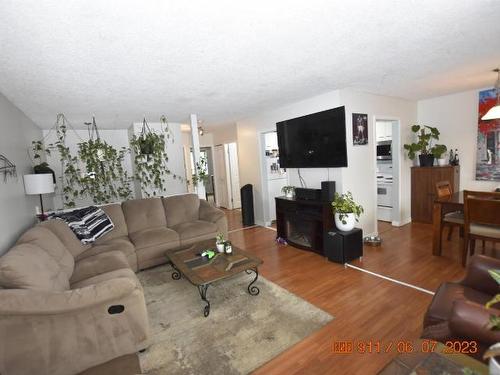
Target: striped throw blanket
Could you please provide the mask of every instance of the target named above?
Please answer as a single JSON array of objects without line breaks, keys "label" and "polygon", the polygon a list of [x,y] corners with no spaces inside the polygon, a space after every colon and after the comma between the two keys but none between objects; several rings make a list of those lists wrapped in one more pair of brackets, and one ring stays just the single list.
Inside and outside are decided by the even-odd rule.
[{"label": "striped throw blanket", "polygon": [[109,232],[114,229],[114,224],[106,213],[100,208],[93,206],[84,208],[62,213],[55,213],[50,215],[48,219],[59,219],[65,221],[69,227],[83,244],[87,244],[92,243]]}]

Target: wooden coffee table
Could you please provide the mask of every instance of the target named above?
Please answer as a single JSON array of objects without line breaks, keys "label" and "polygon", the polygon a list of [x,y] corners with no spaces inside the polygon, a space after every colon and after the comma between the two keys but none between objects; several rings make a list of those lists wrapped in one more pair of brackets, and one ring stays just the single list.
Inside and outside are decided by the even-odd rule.
[{"label": "wooden coffee table", "polygon": [[175,280],[179,280],[183,276],[191,283],[197,287],[201,298],[205,302],[204,315],[206,318],[210,312],[210,302],[207,298],[207,291],[209,286],[213,283],[220,280],[227,279],[243,272],[250,274],[254,273],[255,277],[249,284],[247,288],[249,294],[255,296],[259,294],[260,290],[254,284],[258,278],[258,266],[263,263],[262,259],[233,245],[232,248],[232,254],[217,253],[215,257],[210,260],[200,256],[200,253],[208,249],[212,249],[216,251],[215,246],[215,239],[198,242],[186,249],[166,253],[174,270],[171,277]]}]

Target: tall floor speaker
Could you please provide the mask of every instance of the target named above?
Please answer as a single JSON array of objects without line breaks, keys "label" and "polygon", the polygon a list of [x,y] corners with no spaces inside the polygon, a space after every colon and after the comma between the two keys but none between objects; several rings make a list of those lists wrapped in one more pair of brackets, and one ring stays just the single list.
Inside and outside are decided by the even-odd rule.
[{"label": "tall floor speaker", "polygon": [[250,184],[245,184],[240,190],[241,197],[242,215],[242,222],[244,226],[250,226],[255,225],[254,213],[253,196],[253,186]]},{"label": "tall floor speaker", "polygon": [[321,200],[324,202],[332,202],[334,198],[336,189],[335,186],[335,181],[322,181],[321,184]]}]

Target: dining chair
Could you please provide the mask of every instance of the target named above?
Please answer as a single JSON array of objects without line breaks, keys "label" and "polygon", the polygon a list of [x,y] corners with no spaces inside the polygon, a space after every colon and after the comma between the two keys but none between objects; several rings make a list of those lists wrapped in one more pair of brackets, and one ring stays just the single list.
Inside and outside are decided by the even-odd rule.
[{"label": "dining chair", "polygon": [[464,190],[464,244],[462,256],[462,265],[465,267],[468,249],[472,256],[475,251],[475,241],[478,239],[490,241],[494,243],[500,242],[500,192],[488,192],[470,191]]},{"label": "dining chair", "polygon": [[[462,211],[455,211],[444,214],[442,218],[442,229],[447,226],[449,229],[447,239],[450,242],[454,227],[458,227],[460,231],[460,237],[463,237],[464,215]],[[441,181],[436,184],[436,194],[438,198],[449,196],[453,195],[453,190],[449,181]]]}]

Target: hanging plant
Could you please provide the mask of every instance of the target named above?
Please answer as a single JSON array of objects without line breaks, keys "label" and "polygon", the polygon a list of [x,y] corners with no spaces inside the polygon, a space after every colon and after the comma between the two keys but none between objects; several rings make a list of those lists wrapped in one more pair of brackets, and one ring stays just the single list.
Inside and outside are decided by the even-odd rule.
[{"label": "hanging plant", "polygon": [[55,129],[57,137],[57,141],[48,145],[44,150],[42,141],[34,141],[33,143],[34,156],[35,160],[41,160],[40,152],[44,151],[47,156],[50,156],[52,152],[57,152],[61,163],[60,189],[62,193],[62,200],[65,208],[71,208],[76,206],[75,200],[80,196],[80,170],[78,166],[78,158],[72,154],[68,146],[66,146],[66,134],[69,123],[63,114],[61,113],[56,116],[56,122],[53,129]]},{"label": "hanging plant", "polygon": [[151,130],[148,125],[146,120],[144,117],[143,121],[143,125],[140,136],[138,138],[139,151],[141,155],[151,155],[153,152],[155,144],[157,141],[155,135]]},{"label": "hanging plant", "polygon": [[207,158],[205,157],[200,157],[200,160],[196,163],[195,164],[195,174],[192,175],[192,178],[193,186],[197,187],[200,182],[201,182],[205,184],[208,180],[209,179],[209,175],[207,173],[208,168],[207,167]]},{"label": "hanging plant", "polygon": [[130,183],[130,178],[127,172],[124,168],[124,157],[128,152],[128,148],[123,148],[119,151],[100,138],[94,117],[92,123],[87,123],[89,126],[89,141],[78,143],[78,156],[86,171],[81,178],[80,182],[81,188],[81,194],[92,198],[95,204],[104,204],[119,200],[125,200],[130,198],[132,194]]},{"label": "hanging plant", "polygon": [[173,179],[183,181],[184,179],[180,176],[171,172],[168,165],[167,145],[168,141],[174,142],[173,134],[165,116],[160,117],[160,129],[157,133],[151,130],[145,119],[143,121],[143,126],[140,135],[134,135],[130,141],[130,145],[134,156],[134,161],[135,169],[134,178],[139,181],[143,192],[148,197],[160,195],[166,191],[167,176],[171,175]]},{"label": "hanging plant", "polygon": [[171,173],[167,165],[168,158],[165,146],[165,137],[164,133],[158,134],[151,132],[137,136],[135,134],[130,141],[131,148],[134,154],[135,171],[134,178],[140,182],[142,190],[148,197],[156,195],[165,190],[166,184],[166,176]]}]

